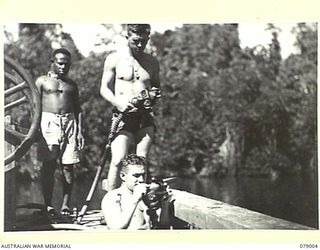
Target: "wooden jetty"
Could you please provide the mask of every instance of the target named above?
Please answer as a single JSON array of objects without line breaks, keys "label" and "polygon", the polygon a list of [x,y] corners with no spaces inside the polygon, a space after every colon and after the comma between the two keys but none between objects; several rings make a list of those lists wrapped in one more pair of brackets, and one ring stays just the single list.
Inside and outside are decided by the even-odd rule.
[{"label": "wooden jetty", "polygon": [[[231,205],[215,200],[206,198],[183,191],[177,190],[171,190],[175,198],[174,205],[173,229],[181,230],[188,229],[194,229],[192,230],[203,229],[209,230],[216,229],[230,229],[259,230],[263,229],[284,230],[316,230],[316,229],[296,223],[277,218],[236,206]],[[20,215],[15,218],[15,224],[11,231],[40,231],[63,230],[107,230],[101,210],[91,210],[87,211],[80,224],[74,224],[76,217],[70,216],[63,216],[51,217],[44,213],[40,204],[28,204],[27,206],[17,207],[17,209],[29,209],[29,214]]]},{"label": "wooden jetty", "polygon": [[[277,218],[247,209],[204,197],[179,190],[172,190],[174,198],[174,212],[172,229],[176,229],[180,230],[187,229],[203,229],[207,230],[220,229],[230,229],[259,230],[263,229],[284,230],[317,230],[317,229],[296,223]],[[107,230],[107,228],[101,210],[89,210],[84,216],[80,224],[75,223],[77,216],[63,216],[59,215],[55,217],[51,217],[47,214],[43,212],[43,205],[37,204],[28,204],[24,206],[17,206],[17,209],[28,209],[30,214],[20,215],[13,219],[15,223],[9,231],[29,231],[72,230]]]},{"label": "wooden jetty", "polygon": [[44,206],[40,204],[28,204],[25,206],[21,206],[17,209],[28,209],[30,212],[16,217],[16,223],[12,229],[12,231],[41,231],[64,230],[92,230],[103,229],[107,230],[101,210],[91,210],[86,213],[82,220],[80,224],[76,223],[76,215],[68,216],[63,216],[58,214],[54,216],[49,215],[48,213],[44,212]]}]

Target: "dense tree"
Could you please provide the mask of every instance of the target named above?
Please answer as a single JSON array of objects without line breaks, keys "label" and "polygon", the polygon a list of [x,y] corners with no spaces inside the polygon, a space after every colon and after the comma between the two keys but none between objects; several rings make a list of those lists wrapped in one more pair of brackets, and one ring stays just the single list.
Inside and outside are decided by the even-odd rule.
[{"label": "dense tree", "polygon": [[317,61],[317,25],[308,25],[301,23],[293,30],[297,38],[296,45],[301,53],[292,55],[285,60],[281,69],[281,74],[279,78],[279,84],[281,84],[284,95],[284,100],[287,109],[290,114],[290,123],[288,127],[288,146],[286,150],[291,159],[304,169],[316,169],[317,145]]},{"label": "dense tree", "polygon": [[[153,37],[153,42],[157,48],[157,56],[160,60],[161,70],[162,88],[164,93],[158,113],[159,132],[159,142],[154,148],[156,153],[153,158],[160,158],[160,165],[185,174],[208,174],[224,172],[231,166],[231,162],[224,167],[220,164],[217,149],[224,139],[227,132],[226,125],[229,121],[228,117],[231,111],[221,106],[224,105],[222,92],[228,88],[231,84],[220,84],[221,76],[229,67],[235,53],[240,50],[237,29],[237,25],[186,25],[174,32],[167,32],[163,36]],[[228,79],[232,82],[232,77]]]},{"label": "dense tree", "polygon": [[[156,157],[165,160],[159,164],[165,166],[171,166],[171,170],[189,174],[194,173],[207,175],[227,172],[231,174],[245,173],[268,174],[299,171],[303,167],[290,152],[294,147],[299,147],[305,158],[314,162],[313,156],[315,141],[315,111],[314,106],[315,96],[301,96],[301,92],[288,93],[282,82],[281,75],[288,70],[284,66],[287,61],[282,61],[280,44],[277,38],[280,30],[271,24],[266,28],[270,30],[271,36],[269,48],[259,47],[242,50],[239,47],[236,25],[186,25],[182,28],[174,32],[167,32],[164,36],[154,37],[154,42],[157,48],[157,55],[161,62],[163,85],[165,96],[159,111],[160,115],[159,143],[155,146]],[[316,45],[315,32],[299,24],[300,30],[297,36],[302,51],[307,51],[308,44],[314,55]],[[305,129],[312,130],[308,136],[296,135],[298,127],[292,128],[295,123],[301,124]],[[316,68],[316,62],[308,60],[311,55],[305,56],[295,55],[303,63]],[[293,114],[290,105],[298,107],[305,107],[300,114],[308,117],[298,118],[297,114]],[[315,89],[316,70],[308,71],[312,88]],[[293,99],[297,94],[301,98],[297,104]],[[299,143],[297,138],[305,138],[303,143]],[[220,153],[215,152],[218,144]],[[306,148],[304,143],[311,145]],[[295,143],[289,138],[295,138]],[[305,112],[309,106],[309,113]]]},{"label": "dense tree", "polygon": [[[279,28],[269,23],[270,41],[269,47],[239,48],[238,26],[234,24],[218,25],[205,25],[186,25],[173,31],[168,31],[163,34],[156,33],[152,36],[149,49],[160,61],[161,71],[162,97],[155,108],[157,127],[156,141],[151,150],[150,159],[151,171],[156,175],[198,175],[205,176],[218,175],[293,173],[316,168],[316,104],[317,50],[317,29],[315,25],[299,24],[295,29],[297,43],[300,53],[290,56],[284,61],[281,57],[281,45],[278,40]],[[91,173],[100,160],[100,153],[109,131],[112,107],[100,97],[99,91],[104,61],[107,53],[91,53],[86,59],[79,55],[70,35],[61,33],[56,25],[31,25],[26,28],[22,25],[20,29],[20,40],[6,46],[5,53],[17,59],[34,78],[48,70],[48,59],[54,44],[60,41],[60,46],[67,44],[63,39],[67,39],[76,56],[69,75],[78,83],[84,117],[84,133],[86,144],[83,154],[82,166],[77,173]],[[112,27],[106,26],[115,36],[116,32]],[[113,39],[105,39],[104,43],[111,44]]]}]

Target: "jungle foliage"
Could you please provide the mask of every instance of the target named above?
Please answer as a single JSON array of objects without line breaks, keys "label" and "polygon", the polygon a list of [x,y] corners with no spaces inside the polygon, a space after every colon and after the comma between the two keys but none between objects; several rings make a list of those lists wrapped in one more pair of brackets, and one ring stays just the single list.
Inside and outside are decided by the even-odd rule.
[{"label": "jungle foliage", "polygon": [[[295,27],[296,43],[299,53],[290,55],[286,60],[281,58],[281,45],[278,40],[278,31],[274,25],[269,24],[270,38],[270,47],[240,48],[237,24],[216,25],[186,25],[173,31],[167,31],[163,34],[156,33],[150,38],[152,52],[160,62],[162,97],[154,110],[157,117],[157,133],[155,143],[150,152],[150,164],[152,172],[156,175],[214,176],[247,174],[246,175],[290,174],[316,170],[317,160],[317,125],[316,97],[317,87],[317,25],[300,23]],[[110,124],[112,107],[100,96],[99,91],[104,61],[107,53],[92,53],[85,58],[80,55],[69,34],[61,33],[59,42],[61,46],[71,46],[75,54],[70,75],[78,84],[84,117],[84,133],[86,145],[82,155],[83,160],[77,174],[93,174],[100,160],[100,152],[107,137]],[[34,79],[48,71],[53,38],[48,33],[54,33],[55,26],[49,25],[36,25],[30,33],[20,35],[20,39],[5,46],[5,53],[20,62]],[[31,153],[18,163],[26,167],[21,169],[35,178],[40,165],[35,159],[34,147]],[[21,32],[26,28],[20,25]]]}]

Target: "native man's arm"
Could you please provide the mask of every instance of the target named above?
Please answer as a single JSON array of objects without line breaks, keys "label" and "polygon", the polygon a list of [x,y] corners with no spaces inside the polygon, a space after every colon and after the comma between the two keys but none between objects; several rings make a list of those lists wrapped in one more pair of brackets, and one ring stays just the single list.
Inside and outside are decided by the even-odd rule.
[{"label": "native man's arm", "polygon": [[35,84],[39,92],[40,96],[41,99],[42,97],[42,88],[43,80],[43,76],[42,76],[38,78],[37,79],[35,83]]},{"label": "native man's arm", "polygon": [[84,138],[82,132],[83,121],[82,117],[80,101],[79,92],[78,88],[76,83],[73,82],[75,89],[73,102],[74,104],[74,112],[76,117],[77,127],[77,132],[76,130],[77,136],[77,145],[78,149],[83,149],[84,145]]},{"label": "native man's arm", "polygon": [[83,149],[84,145],[84,137],[82,133],[82,123],[83,125],[82,118],[82,114],[80,111],[77,116],[77,129],[78,127],[77,132],[77,148],[80,149],[78,150]]}]

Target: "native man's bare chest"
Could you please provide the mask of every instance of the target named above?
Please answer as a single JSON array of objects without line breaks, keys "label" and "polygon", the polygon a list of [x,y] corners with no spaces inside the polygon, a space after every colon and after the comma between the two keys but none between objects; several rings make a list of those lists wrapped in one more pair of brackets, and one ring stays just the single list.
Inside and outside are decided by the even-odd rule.
[{"label": "native man's bare chest", "polygon": [[46,94],[50,94],[54,93],[64,95],[68,95],[74,93],[75,89],[75,87],[71,84],[60,79],[56,79],[48,77],[44,82],[42,86],[43,92]]}]

